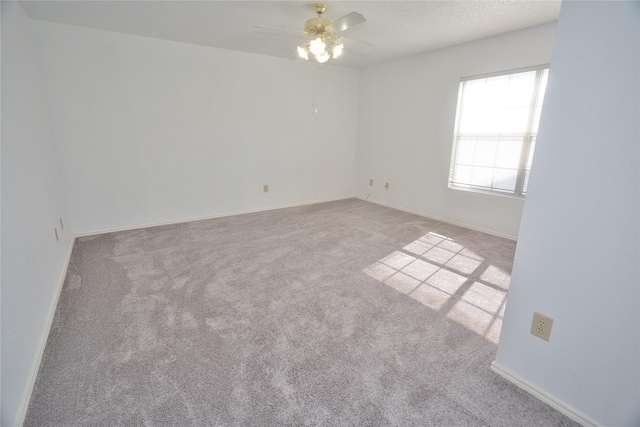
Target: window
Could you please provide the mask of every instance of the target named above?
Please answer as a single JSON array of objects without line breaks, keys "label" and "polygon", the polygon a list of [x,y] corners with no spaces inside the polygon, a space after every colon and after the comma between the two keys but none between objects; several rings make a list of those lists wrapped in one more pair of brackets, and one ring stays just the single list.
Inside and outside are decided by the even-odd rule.
[{"label": "window", "polygon": [[524,197],[526,193],[548,74],[548,65],[534,67],[482,76],[463,78],[460,83],[457,114],[449,181],[450,188],[503,194]]}]

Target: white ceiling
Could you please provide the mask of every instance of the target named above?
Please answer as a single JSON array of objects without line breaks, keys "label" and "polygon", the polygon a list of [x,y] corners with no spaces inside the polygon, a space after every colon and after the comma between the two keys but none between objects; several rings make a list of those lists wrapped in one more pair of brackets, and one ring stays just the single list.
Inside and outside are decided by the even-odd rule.
[{"label": "white ceiling", "polygon": [[[286,58],[295,58],[296,45],[301,41],[294,35],[282,35],[255,26],[282,28],[302,31],[305,20],[314,17],[313,1],[90,1],[25,1],[19,2],[31,18],[130,34]],[[561,0],[538,0],[372,1],[329,1],[325,17],[336,19],[353,11],[363,14],[367,21],[341,33],[347,37],[375,44],[374,50],[366,54],[346,49],[342,57],[329,63],[349,67],[360,68],[542,24],[557,21]]]}]

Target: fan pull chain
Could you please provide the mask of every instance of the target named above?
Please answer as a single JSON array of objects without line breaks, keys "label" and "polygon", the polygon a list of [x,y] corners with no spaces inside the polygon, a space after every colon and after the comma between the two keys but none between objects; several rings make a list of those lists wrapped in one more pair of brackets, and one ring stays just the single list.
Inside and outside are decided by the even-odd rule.
[{"label": "fan pull chain", "polygon": [[318,110],[317,101],[317,65],[314,64],[313,69],[313,95],[312,106],[313,112],[317,119]]}]

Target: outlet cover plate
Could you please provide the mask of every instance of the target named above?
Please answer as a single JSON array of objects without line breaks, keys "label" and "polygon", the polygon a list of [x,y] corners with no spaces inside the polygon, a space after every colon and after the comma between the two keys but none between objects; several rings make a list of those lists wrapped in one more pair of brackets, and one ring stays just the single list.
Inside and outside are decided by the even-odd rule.
[{"label": "outlet cover plate", "polygon": [[533,335],[545,340],[549,341],[551,329],[553,323],[553,319],[537,312],[534,312],[531,329],[530,333]]}]

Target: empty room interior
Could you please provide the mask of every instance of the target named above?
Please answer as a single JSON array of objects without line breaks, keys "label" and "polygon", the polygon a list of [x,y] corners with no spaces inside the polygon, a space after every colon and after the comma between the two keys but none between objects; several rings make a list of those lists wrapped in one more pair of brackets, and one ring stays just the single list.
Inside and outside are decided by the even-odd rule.
[{"label": "empty room interior", "polygon": [[640,418],[640,2],[631,1],[350,1],[319,4],[303,1],[1,1],[1,426],[137,425],[228,425],[639,426]]}]

